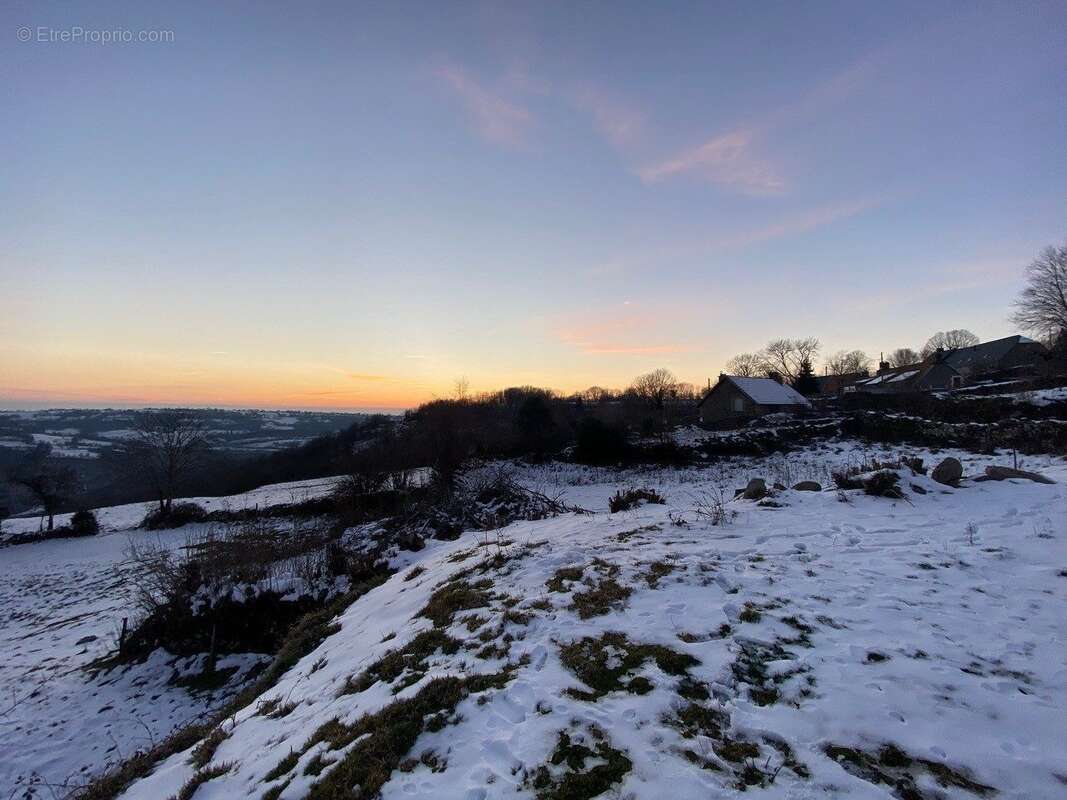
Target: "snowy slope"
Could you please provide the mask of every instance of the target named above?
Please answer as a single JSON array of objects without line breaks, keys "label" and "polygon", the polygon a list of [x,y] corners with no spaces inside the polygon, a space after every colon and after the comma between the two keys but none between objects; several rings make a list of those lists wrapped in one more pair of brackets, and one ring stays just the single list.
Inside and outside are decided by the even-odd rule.
[{"label": "snowy slope", "polygon": [[[409,555],[389,582],[360,599],[340,617],[341,629],[290,671],[268,695],[227,721],[209,771],[197,777],[188,752],[173,755],[123,796],[148,800],[171,797],[191,780],[196,800],[242,797],[299,798],[332,780],[369,781],[366,753],[383,729],[376,718],[363,727],[365,714],[423,707],[438,678],[497,674],[497,687],[471,682],[469,695],[437,716],[406,716],[422,732],[380,789],[384,798],[530,798],[601,767],[619,774],[608,796],[636,798],[735,796],[744,782],[765,784],[756,796],[889,798],[894,786],[860,775],[872,764],[894,781],[903,776],[926,797],[1059,798],[1067,792],[1067,616],[1067,467],[1048,458],[1043,466],[1057,484],[983,483],[952,491],[920,476],[907,482],[926,490],[895,501],[861,494],[781,492],[772,508],[738,500],[731,525],[712,528],[690,512],[716,483],[738,486],[761,465],[737,463],[734,473],[658,473],[668,503],[616,514],[603,513],[603,499],[636,476],[547,469],[534,475],[541,485],[574,477],[570,498],[601,511],[513,524],[478,548],[472,535]],[[434,649],[386,680],[379,659],[429,633],[455,639],[459,648]],[[473,591],[473,607],[445,615],[426,609],[440,589]],[[594,681],[630,664],[598,698],[574,670]],[[566,759],[560,732],[590,748],[589,758]],[[592,598],[610,596],[608,580],[628,591],[598,613]]]},{"label": "snowy slope", "polygon": [[[218,511],[236,511],[253,508],[265,508],[278,505],[299,503],[328,495],[335,487],[342,477],[328,477],[263,486],[245,493],[228,496],[183,498],[183,501],[196,503],[209,512]],[[102,531],[121,531],[135,528],[156,505],[154,502],[141,502],[103,508],[95,510]],[[3,534],[36,532],[42,523],[39,517],[23,517],[0,521],[0,541]],[[62,526],[69,522],[71,514],[60,514],[55,516],[55,526]]]}]

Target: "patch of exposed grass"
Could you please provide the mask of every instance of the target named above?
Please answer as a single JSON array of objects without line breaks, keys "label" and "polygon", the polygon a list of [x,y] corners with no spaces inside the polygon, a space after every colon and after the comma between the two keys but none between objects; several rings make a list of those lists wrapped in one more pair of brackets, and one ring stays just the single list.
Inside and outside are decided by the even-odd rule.
[{"label": "patch of exposed grass", "polygon": [[462,645],[459,641],[449,636],[438,627],[417,634],[405,647],[389,651],[357,677],[348,679],[341,691],[341,695],[363,692],[378,682],[392,683],[406,673],[409,673],[404,681],[392,690],[396,693],[418,681],[425,673],[428,667],[428,660],[439,652],[449,655],[457,653]]},{"label": "patch of exposed grass", "polygon": [[207,766],[213,759],[216,751],[223,741],[224,741],[230,736],[223,731],[221,727],[216,727],[194,748],[190,756],[189,763],[197,769],[201,769]]},{"label": "patch of exposed grass", "polygon": [[403,580],[406,582],[410,582],[426,572],[426,568],[420,565],[414,567],[404,576]]},{"label": "patch of exposed grass", "polygon": [[762,619],[762,613],[754,603],[746,602],[743,609],[739,615],[739,621],[747,623],[759,623]]},{"label": "patch of exposed grass", "polygon": [[273,781],[291,772],[296,766],[300,758],[300,754],[290,749],[290,753],[285,757],[273,768],[264,776],[264,781],[269,782]]},{"label": "patch of exposed grass", "polygon": [[462,611],[485,607],[489,604],[491,597],[488,590],[492,587],[492,581],[487,578],[471,583],[462,579],[454,580],[447,583],[432,594],[426,606],[419,612],[419,616],[429,618],[437,628],[446,627],[450,625],[455,614]]},{"label": "patch of exposed grass", "polygon": [[609,613],[613,608],[621,608],[633,592],[630,588],[620,584],[611,577],[602,579],[585,591],[573,593],[572,607],[582,620]]},{"label": "patch of exposed grass", "polygon": [[[582,736],[576,740],[566,731],[560,731],[555,749],[547,762],[552,766],[543,765],[526,777],[526,783],[535,789],[538,800],[589,800],[601,796],[624,778],[632,770],[632,763],[622,751],[613,748],[599,729],[593,728],[588,737]],[[597,762],[587,767],[589,761]]]},{"label": "patch of exposed grass", "polygon": [[710,708],[691,702],[678,709],[674,716],[668,717],[665,721],[678,729],[685,738],[692,738],[699,735],[718,739],[722,738],[723,730],[729,727],[730,722],[729,715],[722,710]]},{"label": "patch of exposed grass", "polygon": [[170,800],[191,800],[196,792],[204,783],[226,774],[233,769],[235,763],[227,762],[198,770],[181,788]]},{"label": "patch of exposed grass", "polygon": [[760,751],[759,747],[756,743],[725,738],[713,744],[713,749],[718,756],[728,762],[741,763],[748,759],[754,759],[759,757]]},{"label": "patch of exposed grass", "polygon": [[654,589],[658,588],[660,580],[674,571],[677,567],[669,562],[661,560],[650,564],[648,572],[644,576],[647,583],[650,588]]},{"label": "patch of exposed grass", "polygon": [[754,703],[761,706],[771,705],[782,699],[779,685],[805,670],[801,667],[784,671],[778,671],[772,676],[767,669],[768,662],[791,659],[794,655],[785,650],[777,643],[770,645],[753,642],[742,642],[739,653],[731,668],[734,678],[738,683],[747,685],[749,699]]},{"label": "patch of exposed grass", "polygon": [[280,697],[274,697],[257,705],[257,713],[261,716],[273,719],[280,719],[286,717],[298,707],[297,703],[291,701],[283,702]]},{"label": "patch of exposed grass", "polygon": [[444,726],[462,700],[471,695],[493,688],[502,688],[513,678],[513,670],[509,669],[494,674],[476,675],[465,678],[445,677],[432,680],[411,698],[395,701],[377,712],[363,716],[350,726],[335,719],[327,723],[314,733],[304,749],[324,741],[331,750],[347,748],[345,754],[323,779],[313,785],[307,796],[310,800],[371,800],[376,797],[393,772],[405,759],[424,730],[434,730]]},{"label": "patch of exposed grass", "polygon": [[597,638],[587,637],[561,647],[560,656],[562,663],[593,691],[588,691],[571,688],[566,692],[577,699],[594,701],[611,692],[625,689],[637,693],[646,693],[648,680],[633,685],[635,680],[623,681],[634,671],[642,667],[646,661],[653,660],[664,673],[675,676],[688,676],[688,669],[700,663],[695,657],[655,644],[643,644],[632,642],[622,632],[608,632]]},{"label": "patch of exposed grass", "polygon": [[570,587],[566,583],[580,581],[584,573],[584,569],[580,567],[566,567],[557,569],[553,577],[544,583],[550,591],[564,593],[570,591]]},{"label": "patch of exposed grass", "polygon": [[961,769],[956,769],[943,763],[912,757],[892,743],[882,746],[876,753],[839,745],[829,744],[824,747],[824,753],[848,772],[873,784],[880,784],[894,787],[897,795],[905,800],[924,800],[928,797],[918,789],[915,781],[916,775],[926,772],[943,788],[961,789],[981,797],[993,795],[997,790],[993,787],[977,782]]}]

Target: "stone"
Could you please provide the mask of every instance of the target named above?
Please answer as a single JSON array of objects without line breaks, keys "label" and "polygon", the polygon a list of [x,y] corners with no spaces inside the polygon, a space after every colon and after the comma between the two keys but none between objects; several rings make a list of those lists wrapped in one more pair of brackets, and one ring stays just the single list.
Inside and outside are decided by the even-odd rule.
[{"label": "stone", "polygon": [[743,493],[743,498],[749,500],[760,500],[768,494],[765,480],[761,478],[754,478],[750,480]]},{"label": "stone", "polygon": [[1004,466],[1000,466],[992,465],[985,468],[985,475],[987,479],[998,481],[1013,478],[1024,479],[1043,484],[1054,484],[1054,481],[1041,474],[1016,469]]},{"label": "stone", "polygon": [[938,464],[934,469],[931,475],[933,480],[944,485],[952,486],[956,486],[963,475],[963,468],[961,462],[957,459],[953,457],[947,457]]},{"label": "stone", "polygon": [[792,488],[796,491],[802,491],[821,492],[822,488],[821,484],[815,481],[807,480],[796,483]]}]

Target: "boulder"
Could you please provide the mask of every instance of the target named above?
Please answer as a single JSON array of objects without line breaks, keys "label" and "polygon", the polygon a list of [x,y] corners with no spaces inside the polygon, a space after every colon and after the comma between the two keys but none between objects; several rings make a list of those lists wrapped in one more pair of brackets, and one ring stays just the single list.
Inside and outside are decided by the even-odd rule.
[{"label": "boulder", "polygon": [[795,484],[792,488],[796,491],[801,491],[822,492],[822,485],[815,481],[807,480],[805,481],[801,481]]},{"label": "boulder", "polygon": [[754,478],[750,480],[743,493],[743,498],[749,500],[760,500],[768,494],[765,480],[761,478]]},{"label": "boulder", "polygon": [[961,462],[957,459],[953,457],[948,457],[941,461],[934,469],[931,475],[933,480],[944,485],[952,486],[956,486],[963,475],[963,468]]},{"label": "boulder", "polygon": [[1056,483],[1042,474],[1015,469],[1004,466],[998,466],[994,465],[986,467],[985,472],[985,477],[989,480],[994,480],[998,481],[1013,478],[1017,478],[1024,479],[1043,484],[1051,484]]}]

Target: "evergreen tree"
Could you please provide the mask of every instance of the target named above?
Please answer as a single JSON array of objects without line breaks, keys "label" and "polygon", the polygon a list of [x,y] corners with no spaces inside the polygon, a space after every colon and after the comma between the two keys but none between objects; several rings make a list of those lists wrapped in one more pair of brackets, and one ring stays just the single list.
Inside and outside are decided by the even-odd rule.
[{"label": "evergreen tree", "polygon": [[818,385],[810,359],[805,358],[801,363],[796,377],[793,383],[793,388],[802,395],[808,396],[813,395],[818,393]]}]

